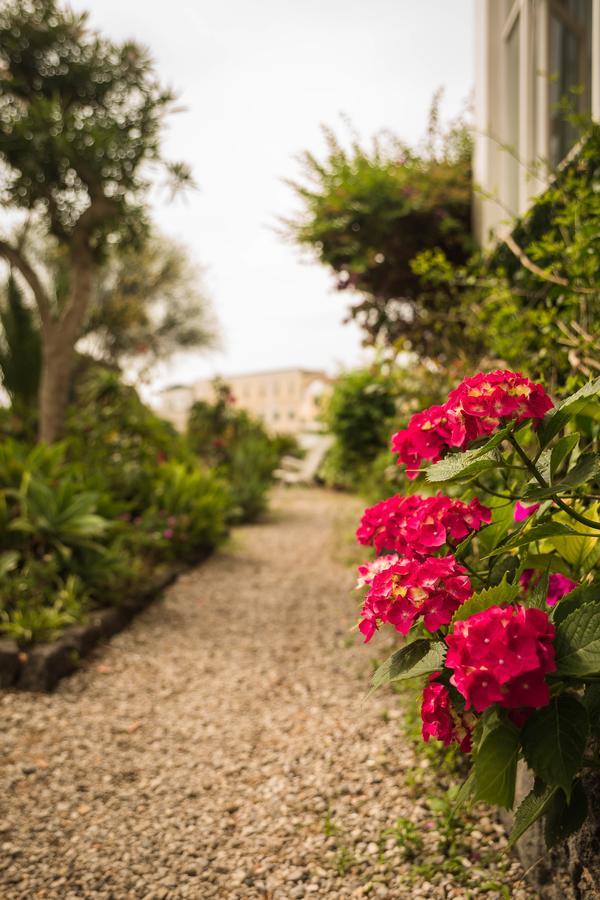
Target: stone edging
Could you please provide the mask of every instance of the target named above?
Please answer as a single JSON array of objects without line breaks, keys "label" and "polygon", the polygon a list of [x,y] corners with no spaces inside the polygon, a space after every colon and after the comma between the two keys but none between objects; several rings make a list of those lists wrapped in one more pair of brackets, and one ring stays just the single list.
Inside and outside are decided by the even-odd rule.
[{"label": "stone edging", "polygon": [[76,670],[81,660],[100,642],[123,630],[136,615],[145,608],[168,586],[174,582],[187,567],[180,565],[175,565],[155,576],[144,591],[121,606],[97,610],[91,613],[85,623],[69,627],[55,641],[36,645],[28,650],[21,650],[13,640],[0,638],[0,688],[11,688],[21,690],[44,692],[52,691],[60,679]]}]

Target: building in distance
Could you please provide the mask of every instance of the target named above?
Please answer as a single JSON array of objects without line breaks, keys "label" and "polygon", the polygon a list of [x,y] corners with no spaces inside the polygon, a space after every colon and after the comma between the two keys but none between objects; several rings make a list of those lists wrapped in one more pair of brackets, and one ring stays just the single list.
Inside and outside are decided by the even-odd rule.
[{"label": "building in distance", "polygon": [[[295,368],[289,368],[229,376],[221,379],[230,387],[235,405],[262,421],[269,431],[299,435],[317,431],[320,427],[319,416],[323,398],[333,381],[324,371]],[[168,388],[161,392],[155,404],[158,413],[171,422],[180,430],[185,429],[190,408],[194,402],[201,400],[210,402],[215,400],[213,379],[204,379],[189,385]]]}]

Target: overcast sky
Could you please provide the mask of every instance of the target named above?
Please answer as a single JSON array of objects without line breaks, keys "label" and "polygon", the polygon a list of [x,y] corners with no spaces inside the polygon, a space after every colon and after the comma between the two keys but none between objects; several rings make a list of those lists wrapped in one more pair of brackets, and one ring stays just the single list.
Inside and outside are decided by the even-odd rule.
[{"label": "overcast sky", "polygon": [[293,209],[293,195],[281,179],[299,174],[294,156],[304,149],[322,151],[321,123],[345,132],[340,115],[345,114],[365,139],[382,129],[391,129],[405,140],[416,141],[422,136],[432,93],[442,85],[445,89],[444,114],[455,116],[472,90],[474,62],[472,0],[208,0],[72,0],[76,9],[92,9],[92,23],[115,39],[134,38],[151,48],[162,80],[179,92],[184,111],[171,118],[165,142],[166,155],[190,162],[200,190],[170,204],[158,202],[155,215],[159,228],[188,244],[192,257],[206,267],[206,283],[221,327],[223,351],[175,360],[166,370],[156,371],[153,384],[184,383],[216,373],[230,374],[289,366],[334,369],[358,363],[362,354],[358,328],[343,322],[348,297],[333,290],[331,275],[317,263],[308,263],[273,231],[277,218]]}]

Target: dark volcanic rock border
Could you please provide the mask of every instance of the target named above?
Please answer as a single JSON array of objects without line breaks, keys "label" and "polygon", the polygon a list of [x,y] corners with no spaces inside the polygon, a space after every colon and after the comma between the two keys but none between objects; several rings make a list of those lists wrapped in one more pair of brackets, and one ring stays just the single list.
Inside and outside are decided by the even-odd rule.
[{"label": "dark volcanic rock border", "polygon": [[145,608],[167,587],[174,582],[187,567],[179,564],[157,574],[140,594],[121,605],[93,611],[84,623],[68,627],[56,641],[36,645],[26,650],[20,649],[14,640],[0,639],[0,688],[11,688],[39,692],[51,692],[60,679],[76,670],[81,660],[87,656],[98,643],[111,637],[125,628],[135,616]]}]

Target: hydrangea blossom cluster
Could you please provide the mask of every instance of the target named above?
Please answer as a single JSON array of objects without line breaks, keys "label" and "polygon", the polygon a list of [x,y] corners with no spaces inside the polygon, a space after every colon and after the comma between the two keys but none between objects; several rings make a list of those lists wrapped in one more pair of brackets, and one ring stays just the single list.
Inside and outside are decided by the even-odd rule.
[{"label": "hydrangea blossom cluster", "polygon": [[446,638],[448,649],[445,665],[454,671],[450,681],[466,700],[466,708],[482,712],[494,703],[511,710],[524,707],[538,708],[547,704],[550,698],[545,676],[556,669],[554,643],[555,630],[545,611],[521,606],[495,606],[456,623],[452,632]]},{"label": "hydrangea blossom cluster", "polygon": [[389,554],[378,557],[374,560],[365,563],[358,566],[358,576],[356,589],[360,589],[366,586],[371,586],[375,575],[385,570],[395,563],[399,561],[400,557],[396,554]]},{"label": "hydrangea blossom cluster", "polygon": [[511,421],[521,422],[526,419],[541,419],[553,404],[542,385],[531,381],[521,374],[503,370],[480,374],[465,380],[449,394],[448,400],[442,406],[433,406],[412,416],[406,429],[397,432],[392,438],[392,451],[399,454],[398,462],[406,465],[408,478],[415,478],[423,460],[433,462],[439,460],[447,449],[453,448],[464,450],[476,439],[490,435],[505,423]]},{"label": "hydrangea blossom cluster", "polygon": [[[549,575],[548,584],[548,589],[546,599],[548,606],[553,606],[566,595],[580,585],[576,582],[561,573],[553,573]],[[521,585],[526,591],[530,589],[535,573],[535,569],[525,569],[519,579]],[[538,575],[536,581],[539,581],[541,575]]]},{"label": "hydrangea blossom cluster", "polygon": [[408,557],[423,557],[431,554],[448,542],[457,543],[491,521],[491,510],[481,504],[477,498],[468,503],[439,494],[429,497],[414,495],[404,497],[396,496],[384,500],[365,510],[356,534],[359,543],[374,546],[378,553],[384,550],[394,551]]},{"label": "hydrangea blossom cluster", "polygon": [[447,746],[454,742],[458,743],[461,751],[467,753],[471,751],[471,736],[474,719],[473,714],[464,713],[460,714],[453,705],[447,687],[434,680],[439,673],[434,673],[424,689],[421,708],[422,728],[422,737],[427,742],[432,738],[440,740]]},{"label": "hydrangea blossom cluster", "polygon": [[401,634],[406,635],[417,618],[422,617],[425,628],[431,632],[450,622],[455,611],[473,592],[464,568],[458,564],[452,554],[444,557],[430,557],[423,560],[404,558],[374,575],[370,589],[365,598],[361,614],[362,618],[359,628],[368,643],[380,623],[390,622]]}]

